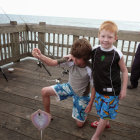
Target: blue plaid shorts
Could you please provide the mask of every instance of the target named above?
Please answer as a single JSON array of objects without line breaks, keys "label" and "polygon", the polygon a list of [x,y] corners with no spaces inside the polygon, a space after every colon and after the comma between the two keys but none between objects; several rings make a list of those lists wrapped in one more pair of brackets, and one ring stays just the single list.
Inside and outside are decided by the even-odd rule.
[{"label": "blue plaid shorts", "polygon": [[77,120],[81,122],[85,122],[87,115],[87,113],[85,113],[85,110],[90,100],[90,96],[80,96],[76,95],[76,92],[75,94],[69,83],[65,83],[63,84],[57,84],[51,87],[54,89],[54,90],[57,96],[57,98],[59,101],[67,99],[68,97],[72,97],[73,99],[73,104],[72,117]]},{"label": "blue plaid shorts", "polygon": [[107,96],[100,94],[96,92],[96,94],[94,102],[96,107],[97,113],[100,117],[102,119],[115,119],[117,115],[118,111],[119,97],[117,96]]}]

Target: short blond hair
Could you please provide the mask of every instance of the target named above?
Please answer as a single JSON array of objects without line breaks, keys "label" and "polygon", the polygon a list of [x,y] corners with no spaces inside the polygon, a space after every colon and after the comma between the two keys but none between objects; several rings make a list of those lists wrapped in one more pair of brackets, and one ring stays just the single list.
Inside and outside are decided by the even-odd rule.
[{"label": "short blond hair", "polygon": [[118,27],[117,26],[114,22],[110,21],[104,21],[101,25],[99,29],[99,35],[101,31],[104,30],[109,31],[115,33],[115,36],[117,36],[118,31]]}]

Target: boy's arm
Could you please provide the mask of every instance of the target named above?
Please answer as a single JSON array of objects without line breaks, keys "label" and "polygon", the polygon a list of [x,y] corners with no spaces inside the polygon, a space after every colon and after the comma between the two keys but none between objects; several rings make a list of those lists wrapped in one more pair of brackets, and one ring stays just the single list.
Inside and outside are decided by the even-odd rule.
[{"label": "boy's arm", "polygon": [[58,61],[45,56],[46,55],[41,54],[40,58],[38,58],[49,66],[57,66],[58,65]]},{"label": "boy's arm", "polygon": [[120,94],[119,99],[121,99],[125,98],[126,94],[127,85],[128,79],[128,71],[124,62],[124,58],[122,57],[119,62],[120,69],[122,73],[122,86]]},{"label": "boy's arm", "polygon": [[43,55],[39,49],[35,48],[34,48],[32,52],[32,55],[37,58],[44,62],[45,63],[49,66],[57,66],[58,65],[58,61],[45,56],[46,55]]},{"label": "boy's arm", "polygon": [[91,96],[90,101],[88,105],[85,110],[86,113],[89,113],[91,110],[95,96],[95,92],[96,94],[95,89],[96,88],[92,87],[91,92]]}]

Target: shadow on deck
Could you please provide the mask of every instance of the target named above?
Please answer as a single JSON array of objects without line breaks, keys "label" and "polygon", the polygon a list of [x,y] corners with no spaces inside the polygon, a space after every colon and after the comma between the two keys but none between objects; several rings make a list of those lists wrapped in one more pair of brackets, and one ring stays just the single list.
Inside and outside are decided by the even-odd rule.
[{"label": "shadow on deck", "polygon": [[[43,110],[42,99],[40,93],[41,87],[52,85],[56,83],[53,81],[45,81],[50,79],[50,80],[62,77],[64,83],[68,80],[68,76],[61,77],[62,68],[55,67],[57,68],[52,67],[48,67],[49,71],[54,75],[50,78],[43,68],[41,69],[36,66],[36,61],[28,59],[18,63],[9,67],[14,67],[15,69],[14,73],[9,73],[7,69],[8,67],[4,68],[4,71],[7,76],[9,81],[7,83],[0,72],[0,140],[40,140],[40,132],[35,128],[30,120],[30,115],[34,112],[39,108]],[[51,99],[51,112],[53,116],[54,120],[50,124],[48,128],[43,131],[43,140],[89,140],[95,131],[95,129],[90,127],[91,122],[98,119],[96,114],[95,107],[93,107],[91,113],[89,113],[87,122],[83,128],[77,128],[74,121],[71,116],[72,104],[72,100],[70,97],[68,100],[57,102],[53,96]],[[101,140],[140,140],[140,87],[136,88],[138,89],[132,90],[127,90],[127,96],[124,100],[120,102],[119,112],[116,120],[111,121],[111,128],[104,131],[103,136],[102,134]],[[35,96],[39,97],[35,100]]]}]

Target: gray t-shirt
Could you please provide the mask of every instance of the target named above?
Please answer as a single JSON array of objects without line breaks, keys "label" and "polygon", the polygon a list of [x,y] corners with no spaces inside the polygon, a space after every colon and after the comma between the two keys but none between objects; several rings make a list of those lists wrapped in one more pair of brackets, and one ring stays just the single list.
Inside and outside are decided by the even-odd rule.
[{"label": "gray t-shirt", "polygon": [[59,61],[59,65],[60,67],[64,67],[68,69],[69,71],[69,78],[68,82],[69,82],[74,92],[79,96],[85,96],[89,94],[90,90],[90,85],[93,86],[93,82],[92,71],[90,67],[91,66],[87,66],[83,68],[79,67],[76,65],[75,65],[73,61],[69,61],[68,63],[68,61],[63,63],[62,61]]}]

